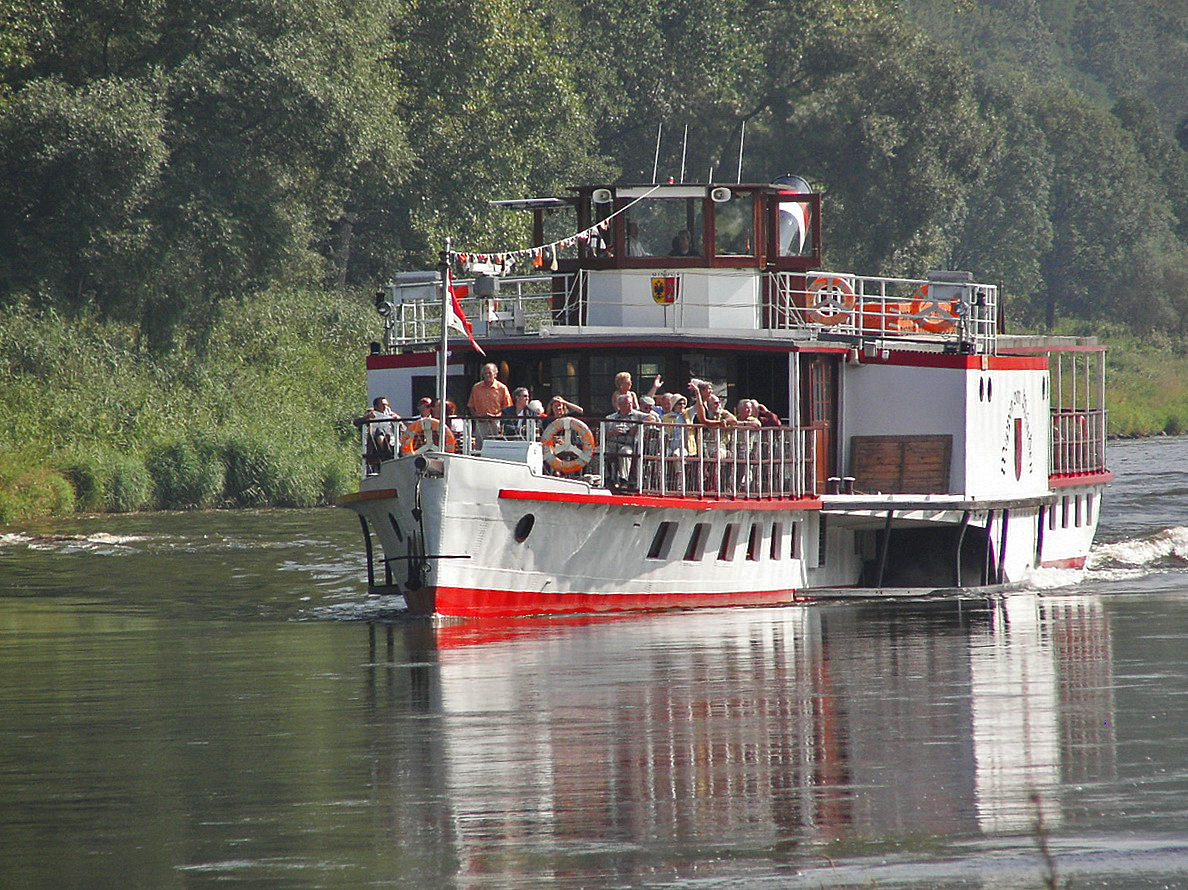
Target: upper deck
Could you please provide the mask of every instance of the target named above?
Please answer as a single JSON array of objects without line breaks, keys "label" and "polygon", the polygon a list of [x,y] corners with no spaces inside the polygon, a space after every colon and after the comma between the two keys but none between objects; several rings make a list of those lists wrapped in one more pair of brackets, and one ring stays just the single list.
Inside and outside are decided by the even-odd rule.
[{"label": "upper deck", "polygon": [[[456,293],[477,337],[498,339],[545,336],[561,328],[568,335],[666,331],[732,337],[841,340],[856,346],[879,339],[914,344],[918,348],[967,354],[995,354],[999,294],[996,286],[975,282],[967,272],[938,271],[916,280],[821,271],[820,197],[796,176],[773,184],[686,184],[583,186],[567,197],[495,202],[507,208],[533,214],[533,248],[494,251],[456,250],[450,257],[465,277],[455,280]],[[386,320],[385,347],[390,351],[433,339],[441,319],[440,274],[412,273],[401,276],[376,298]]]}]

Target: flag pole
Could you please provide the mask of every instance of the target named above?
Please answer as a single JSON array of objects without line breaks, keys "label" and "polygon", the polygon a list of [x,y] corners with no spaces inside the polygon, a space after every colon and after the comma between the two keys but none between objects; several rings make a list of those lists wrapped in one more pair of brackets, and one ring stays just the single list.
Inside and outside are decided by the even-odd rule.
[{"label": "flag pole", "polygon": [[446,427],[449,421],[448,416],[446,392],[447,388],[448,334],[451,306],[451,299],[449,275],[451,247],[451,239],[447,236],[444,241],[445,247],[441,254],[439,266],[441,283],[441,340],[439,350],[437,391],[440,414],[438,430],[438,451],[446,452]]}]

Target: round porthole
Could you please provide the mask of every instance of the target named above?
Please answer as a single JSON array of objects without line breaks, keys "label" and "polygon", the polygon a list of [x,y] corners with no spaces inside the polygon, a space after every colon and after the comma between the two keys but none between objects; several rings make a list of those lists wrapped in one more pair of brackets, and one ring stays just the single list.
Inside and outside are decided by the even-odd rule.
[{"label": "round porthole", "polygon": [[523,543],[529,536],[534,526],[535,520],[535,515],[530,513],[524,515],[517,523],[514,532],[514,538],[517,543]]}]

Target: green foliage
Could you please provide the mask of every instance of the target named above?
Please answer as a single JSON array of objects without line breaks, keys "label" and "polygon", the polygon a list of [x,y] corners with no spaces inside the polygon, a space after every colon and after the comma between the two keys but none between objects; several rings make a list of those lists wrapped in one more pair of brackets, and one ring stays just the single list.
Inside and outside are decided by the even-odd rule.
[{"label": "green foliage", "polygon": [[25,455],[8,453],[0,455],[0,525],[8,525],[47,515],[60,515],[70,512],[75,506],[73,490],[65,478],[53,469]]},{"label": "green foliage", "polygon": [[173,509],[208,508],[216,505],[223,494],[225,478],[225,469],[219,449],[206,441],[192,442],[184,439],[150,448],[147,459],[147,466],[153,481],[156,502],[159,507]]},{"label": "green foliage", "polygon": [[16,306],[0,314],[0,370],[0,429],[0,453],[27,453],[26,464],[58,467],[74,488],[80,509],[101,511],[245,505],[309,505],[329,502],[355,484],[358,467],[353,436],[344,440],[339,430],[350,429],[365,387],[360,362],[345,357],[363,354],[370,335],[370,301],[350,294],[277,290],[229,305],[202,342],[203,352],[185,340],[166,359],[137,344],[132,327],[87,315],[70,321],[52,312]]}]

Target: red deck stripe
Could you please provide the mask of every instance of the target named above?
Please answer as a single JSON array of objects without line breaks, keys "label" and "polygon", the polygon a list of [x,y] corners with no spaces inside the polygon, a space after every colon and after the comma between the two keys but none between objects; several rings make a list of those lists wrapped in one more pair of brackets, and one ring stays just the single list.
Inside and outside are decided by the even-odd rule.
[{"label": "red deck stripe", "polygon": [[599,495],[551,491],[500,489],[499,498],[533,501],[592,504],[621,507],[658,507],[691,510],[755,510],[760,511],[817,510],[821,509],[821,499],[817,497],[769,500],[751,499],[708,499],[635,495]]}]

